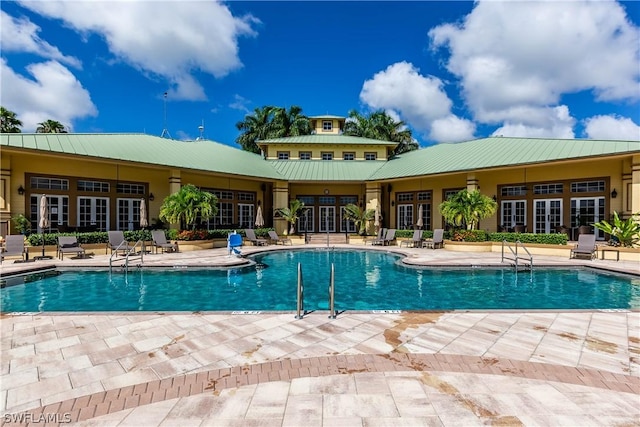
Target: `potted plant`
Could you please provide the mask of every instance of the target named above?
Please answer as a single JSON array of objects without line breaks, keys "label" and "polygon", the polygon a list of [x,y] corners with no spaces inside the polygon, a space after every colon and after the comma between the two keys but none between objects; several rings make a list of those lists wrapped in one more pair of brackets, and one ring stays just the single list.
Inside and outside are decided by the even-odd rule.
[{"label": "potted plant", "polygon": [[290,201],[290,206],[287,208],[281,208],[276,210],[277,214],[287,221],[290,225],[289,235],[295,234],[295,224],[299,218],[301,211],[304,206],[304,202],[296,199]]},{"label": "potted plant", "polygon": [[29,235],[31,231],[31,224],[27,217],[22,214],[18,214],[13,217],[12,220],[14,224],[14,229],[20,234],[25,235]]},{"label": "potted plant", "polygon": [[614,211],[612,222],[610,223],[604,220],[593,224],[594,227],[605,232],[611,236],[613,243],[617,240],[618,244],[624,247],[634,247],[640,240],[640,225],[634,217],[640,215],[640,213],[633,215],[625,220],[620,220],[618,213]]}]

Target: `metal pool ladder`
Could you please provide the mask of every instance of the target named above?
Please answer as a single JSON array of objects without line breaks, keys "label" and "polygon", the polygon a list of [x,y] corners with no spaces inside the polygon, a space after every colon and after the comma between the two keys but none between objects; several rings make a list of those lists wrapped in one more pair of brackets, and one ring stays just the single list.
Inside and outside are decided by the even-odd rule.
[{"label": "metal pool ladder", "polygon": [[[502,253],[501,262],[508,260],[512,261],[516,271],[516,273],[521,266],[525,269],[527,268],[532,271],[533,269],[533,257],[525,246],[518,240],[515,243],[515,251],[511,246],[506,240],[502,240]],[[521,247],[527,255],[527,256],[520,255],[518,252],[518,247]],[[505,245],[511,253],[511,255],[505,255]],[[529,264],[520,264],[520,260],[521,261]]]},{"label": "metal pool ladder", "polygon": [[[297,300],[296,319],[302,319],[307,312],[304,308],[304,288],[302,268],[301,263],[298,263],[297,272]],[[331,264],[329,285],[328,289],[329,307],[329,319],[335,319],[337,315],[335,308],[335,283],[334,279],[335,275],[334,263]]]},{"label": "metal pool ladder", "polygon": [[[125,255],[125,259],[123,264],[120,266],[124,268],[125,273],[129,272],[128,271],[129,265],[129,261],[132,255],[136,257],[139,253],[141,263],[143,262],[145,249],[144,246],[144,241],[141,239],[139,239],[132,248],[127,251]],[[117,256],[118,251],[123,244],[127,244],[126,239],[113,251],[110,257],[109,263],[110,273],[112,272],[114,254]],[[140,250],[137,254],[136,249],[140,244]]]}]

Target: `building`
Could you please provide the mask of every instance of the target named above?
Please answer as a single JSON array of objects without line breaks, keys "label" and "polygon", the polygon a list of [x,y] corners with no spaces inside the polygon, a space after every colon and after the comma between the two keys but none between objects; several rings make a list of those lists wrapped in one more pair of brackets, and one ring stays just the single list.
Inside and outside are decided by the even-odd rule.
[{"label": "building", "polygon": [[51,231],[68,229],[95,230],[130,230],[138,227],[140,199],[147,199],[150,224],[154,224],[164,198],[188,183],[215,193],[219,200],[219,213],[206,225],[211,228],[253,228],[258,205],[262,207],[268,227],[274,225],[279,233],[286,229],[285,221],[272,215],[276,209],[287,206],[290,199],[301,199],[309,209],[296,230],[312,232],[355,232],[354,224],[343,219],[343,207],[351,203],[381,211],[383,226],[401,229],[414,228],[420,210],[425,230],[444,227],[438,205],[450,195],[462,189],[478,190],[498,201],[498,214],[481,222],[481,228],[492,231],[520,226],[533,233],[551,233],[561,226],[572,228],[609,218],[614,210],[627,217],[640,211],[640,141],[573,140],[491,137],[454,144],[439,144],[390,158],[395,143],[342,135],[345,118],[336,116],[312,116],[313,135],[259,141],[263,156],[209,141],[179,141],[140,134],[1,134],[0,234],[12,233],[11,217],[22,212],[36,225],[39,219],[38,198],[45,193],[49,201]]}]

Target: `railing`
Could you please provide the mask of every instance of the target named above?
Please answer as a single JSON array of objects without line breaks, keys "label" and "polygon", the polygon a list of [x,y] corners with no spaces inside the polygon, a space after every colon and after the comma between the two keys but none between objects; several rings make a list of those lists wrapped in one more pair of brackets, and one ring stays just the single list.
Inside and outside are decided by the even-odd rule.
[{"label": "railing", "polygon": [[329,319],[336,319],[335,302],[335,283],[334,279],[335,275],[334,265],[332,262],[330,273],[330,278],[328,291],[329,301]]},{"label": "railing", "polygon": [[[506,240],[502,240],[502,257],[501,262],[504,262],[505,260],[509,260],[513,261],[516,271],[518,270],[520,260],[529,262],[529,267],[532,271],[533,267],[533,258],[531,254],[525,246],[518,240],[515,243],[515,251],[511,246]],[[522,256],[518,254],[518,248],[521,247],[525,252],[528,256]],[[511,253],[512,257],[505,256],[505,245]]]},{"label": "railing", "polygon": [[295,317],[297,319],[302,319],[305,313],[304,306],[304,292],[303,277],[301,263],[298,263],[298,269],[297,292],[297,313]]},{"label": "railing", "polygon": [[[143,261],[145,249],[144,246],[144,241],[141,239],[139,239],[132,248],[126,251],[125,257],[125,261],[123,265],[125,272],[128,272],[129,261],[131,253],[135,254],[136,247],[137,248],[139,244],[141,248],[140,252],[141,264]],[[114,256],[117,256],[119,250],[124,250],[120,248],[124,245],[128,245],[128,242],[125,240],[120,243],[112,252],[109,261],[109,271],[112,272]]]}]

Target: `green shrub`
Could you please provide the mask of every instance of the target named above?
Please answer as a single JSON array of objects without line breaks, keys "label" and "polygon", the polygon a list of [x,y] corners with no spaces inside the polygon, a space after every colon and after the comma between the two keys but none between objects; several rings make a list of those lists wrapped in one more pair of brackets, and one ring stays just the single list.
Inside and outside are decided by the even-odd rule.
[{"label": "green shrub", "polygon": [[496,242],[500,242],[504,240],[508,242],[515,242],[519,240],[522,243],[544,244],[559,245],[567,245],[567,235],[564,233],[540,234],[528,233],[512,233],[502,232],[500,233],[489,233],[488,238],[491,241]]}]

